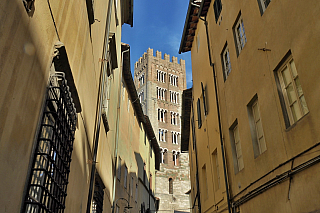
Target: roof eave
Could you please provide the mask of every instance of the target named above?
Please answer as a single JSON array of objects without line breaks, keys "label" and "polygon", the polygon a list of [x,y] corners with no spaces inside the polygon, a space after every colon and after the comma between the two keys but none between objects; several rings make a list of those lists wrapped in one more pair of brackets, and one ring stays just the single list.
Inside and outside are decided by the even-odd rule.
[{"label": "roof eave", "polygon": [[127,44],[122,44],[121,46],[123,54],[123,71],[122,75],[127,87],[128,87],[127,91],[128,91],[131,101],[139,121],[143,123],[145,123],[145,119],[141,105],[139,99],[134,83],[131,72],[130,65],[130,46]]},{"label": "roof eave", "polygon": [[182,50],[184,45],[185,35],[186,35],[187,27],[189,22],[189,18],[192,7],[192,0],[190,0],[189,3],[188,9],[185,21],[183,33],[180,44],[179,53],[180,54],[184,51]]}]

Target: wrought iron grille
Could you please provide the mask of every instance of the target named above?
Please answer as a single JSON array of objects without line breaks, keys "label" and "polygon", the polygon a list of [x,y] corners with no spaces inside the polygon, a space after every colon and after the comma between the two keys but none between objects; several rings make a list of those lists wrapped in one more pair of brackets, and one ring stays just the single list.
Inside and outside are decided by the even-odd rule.
[{"label": "wrought iron grille", "polygon": [[65,208],[65,202],[71,159],[77,117],[75,108],[65,78],[64,73],[56,72],[50,79],[44,111],[42,117],[40,130],[38,134],[36,147],[35,151],[28,185],[28,189],[24,205],[24,212],[33,213],[63,213]]},{"label": "wrought iron grille", "polygon": [[92,213],[101,213],[103,212],[103,208],[104,190],[105,187],[100,177],[96,174],[95,182],[95,186],[93,198],[92,203]]}]

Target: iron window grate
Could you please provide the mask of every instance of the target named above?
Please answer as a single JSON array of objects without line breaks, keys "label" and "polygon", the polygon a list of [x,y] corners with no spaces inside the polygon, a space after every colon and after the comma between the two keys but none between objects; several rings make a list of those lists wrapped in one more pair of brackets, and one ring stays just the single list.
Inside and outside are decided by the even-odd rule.
[{"label": "iron window grate", "polygon": [[99,175],[97,173],[96,175],[95,182],[95,186],[93,198],[92,205],[92,213],[101,213],[103,212],[103,208],[104,190],[105,187]]},{"label": "iron window grate", "polygon": [[57,73],[51,77],[47,93],[47,97],[41,123],[40,130],[38,134],[36,147],[29,180],[27,194],[24,206],[24,212],[32,213],[41,212],[50,212],[60,213],[64,212],[68,180],[70,170],[71,156],[73,148],[74,135],[76,127],[76,123],[77,117],[69,89],[63,73]]}]

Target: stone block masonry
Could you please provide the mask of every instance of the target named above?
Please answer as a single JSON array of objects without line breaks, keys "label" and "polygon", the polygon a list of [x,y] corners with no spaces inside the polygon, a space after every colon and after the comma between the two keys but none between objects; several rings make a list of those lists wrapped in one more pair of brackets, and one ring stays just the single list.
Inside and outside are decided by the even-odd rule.
[{"label": "stone block masonry", "polygon": [[[162,51],[156,51],[154,56],[154,50],[149,48],[135,64],[134,75],[134,80],[138,94],[143,94],[140,100],[144,113],[149,116],[151,122],[159,144],[162,150],[163,162],[160,167],[160,171],[157,171],[155,181],[156,188],[155,196],[160,198],[160,203],[159,210],[170,210],[168,212],[174,212],[174,210],[178,210],[186,212],[190,212],[189,196],[185,194],[190,188],[189,163],[188,154],[181,153],[180,149],[181,127],[181,113],[182,93],[186,86],[186,78],[185,61],[174,56],[170,57],[169,53],[162,56]],[[177,144],[173,138],[173,133],[177,134]],[[176,95],[173,102],[172,94]],[[159,109],[164,113],[159,115]]]}]

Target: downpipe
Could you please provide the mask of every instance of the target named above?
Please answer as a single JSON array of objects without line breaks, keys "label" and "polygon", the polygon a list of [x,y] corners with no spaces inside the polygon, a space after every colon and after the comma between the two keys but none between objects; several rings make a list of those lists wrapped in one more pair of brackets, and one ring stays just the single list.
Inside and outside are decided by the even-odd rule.
[{"label": "downpipe", "polygon": [[[104,79],[105,75],[104,63],[101,63],[101,71],[102,69],[100,80],[100,95],[99,99],[100,99],[99,103],[98,114],[98,118],[97,127],[95,131],[94,151],[93,156],[91,173],[90,178],[89,192],[88,193],[87,206],[86,213],[90,213],[92,197],[93,193],[93,188],[95,176],[96,168],[97,150],[98,150],[100,131],[101,124],[102,110],[103,101],[104,87]],[[108,50],[108,45],[110,29],[111,16],[112,8],[112,0],[109,1],[109,2],[107,15],[105,33],[104,44],[106,47],[103,51],[104,51],[103,55],[105,59],[106,54],[107,56]]]},{"label": "downpipe", "polygon": [[225,181],[226,193],[228,208],[228,212],[231,213],[232,213],[230,200],[229,189],[228,181],[227,176],[227,172],[225,154],[223,140],[220,111],[218,95],[217,88],[216,75],[214,67],[214,65],[212,62],[210,46],[210,43],[208,29],[208,23],[205,15],[205,17],[203,20],[200,16],[200,20],[204,21],[206,31],[207,43],[208,51],[210,66],[212,67],[213,73],[214,85],[215,91],[215,95],[217,112],[218,124],[219,128],[219,132],[221,147],[223,164],[224,176]]}]

